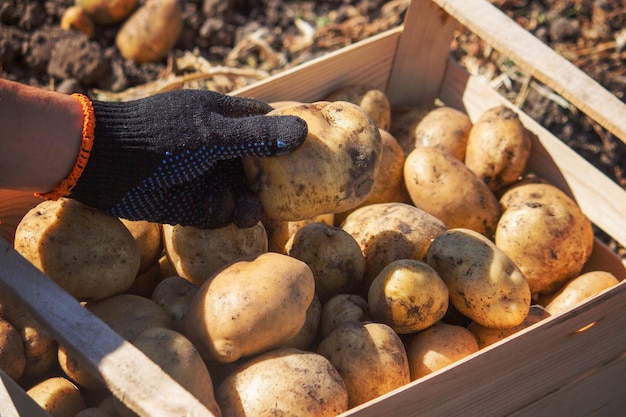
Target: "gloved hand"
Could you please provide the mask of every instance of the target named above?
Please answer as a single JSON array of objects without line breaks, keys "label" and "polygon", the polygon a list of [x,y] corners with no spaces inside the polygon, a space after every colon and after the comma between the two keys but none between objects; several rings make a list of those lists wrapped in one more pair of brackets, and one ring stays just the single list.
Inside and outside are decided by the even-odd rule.
[{"label": "gloved hand", "polygon": [[[222,227],[232,222],[243,228],[255,225],[262,218],[262,207],[249,186],[244,174],[241,157],[269,157],[290,152],[303,142],[307,133],[307,125],[302,119],[290,116],[264,116],[273,108],[255,99],[240,98],[202,90],[179,90],[128,102],[91,102],[83,96],[74,95],[82,103],[85,122],[83,133],[83,149],[72,174],[54,191],[42,196],[48,198],[57,198],[65,195],[121,218],[207,228]],[[90,117],[96,121],[92,142],[90,136]]]}]

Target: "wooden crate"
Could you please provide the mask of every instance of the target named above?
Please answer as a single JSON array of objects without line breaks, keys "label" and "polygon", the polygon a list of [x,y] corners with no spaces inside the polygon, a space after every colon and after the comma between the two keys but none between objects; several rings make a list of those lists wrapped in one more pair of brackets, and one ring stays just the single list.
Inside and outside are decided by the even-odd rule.
[{"label": "wooden crate", "polygon": [[[404,25],[234,92],[268,101],[294,100],[315,102],[339,87],[354,83],[367,83],[386,91],[393,104],[432,103],[435,98],[467,112],[473,120],[489,108],[503,103],[517,111],[525,125],[537,135],[529,164],[530,168],[571,195],[595,225],[626,247],[626,192],[478,78],[470,76],[448,56],[454,30],[462,24],[621,139],[626,142],[626,105],[509,19],[486,0],[412,0]],[[548,319],[437,372],[346,412],[344,416],[539,416],[619,415],[626,406],[626,270],[622,261],[599,241],[586,268],[612,271],[622,282],[570,311]],[[21,298],[69,351],[90,365],[90,370],[107,384],[110,390],[141,416],[211,416],[209,412],[135,348],[87,312],[78,303],[9,247],[15,226],[23,214],[39,201],[28,194],[0,191],[0,238],[0,289]],[[1,416],[42,415],[18,386],[1,374],[0,409]]]}]

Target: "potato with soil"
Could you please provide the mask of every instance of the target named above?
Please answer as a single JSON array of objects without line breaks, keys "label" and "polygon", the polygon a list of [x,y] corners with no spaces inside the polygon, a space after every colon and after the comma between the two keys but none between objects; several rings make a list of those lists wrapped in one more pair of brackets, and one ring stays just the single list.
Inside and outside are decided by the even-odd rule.
[{"label": "potato with soil", "polygon": [[26,364],[26,358],[21,336],[16,328],[9,322],[0,315],[0,369],[16,382],[22,377]]},{"label": "potato with soil", "polygon": [[91,18],[95,24],[110,24],[120,22],[131,14],[135,9],[137,5],[137,0],[75,0],[75,5],[84,10],[85,14]]},{"label": "potato with soil", "polygon": [[[178,332],[166,328],[154,327],[146,330],[135,339],[133,344],[165,372],[196,398],[216,417],[221,417],[221,411],[215,400],[213,383],[208,370],[199,353],[190,341]],[[137,415],[117,399],[115,400],[115,407],[121,417],[133,417]]]},{"label": "potato with soil", "polygon": [[20,343],[22,347],[25,358],[25,363],[22,369],[22,378],[32,380],[37,380],[45,376],[52,368],[56,364],[57,348],[57,343],[53,337],[49,332],[27,309],[25,305],[5,291],[0,291],[0,317],[7,321],[15,328],[21,339]]},{"label": "potato with soil", "polygon": [[260,222],[249,228],[239,228],[233,224],[217,229],[201,229],[188,226],[172,225],[163,225],[163,239],[165,251],[169,260],[177,275],[182,277],[199,286],[220,269],[230,263],[242,260],[251,260],[268,249],[268,238],[264,227]]},{"label": "potato with soil", "polygon": [[520,325],[514,327],[503,329],[496,329],[483,326],[475,322],[471,322],[467,327],[474,335],[477,340],[479,348],[483,348],[497,342],[547,318],[551,315],[543,306],[536,304],[530,307],[528,315]]},{"label": "potato with soil", "polygon": [[189,307],[185,320],[184,333],[204,355],[208,354],[218,361],[227,363],[235,361],[244,356],[254,355],[278,346],[292,338],[302,327],[306,319],[307,310],[314,297],[314,278],[310,268],[303,262],[285,255],[267,252],[250,261],[241,261],[230,264],[204,283]]},{"label": "potato with soil", "polygon": [[389,130],[391,123],[391,106],[388,98],[382,90],[365,84],[351,84],[334,91],[325,99],[328,101],[346,101],[360,106],[374,121],[380,129]]},{"label": "potato with soil", "polygon": [[435,269],[448,286],[451,302],[459,312],[474,321],[486,327],[502,329],[516,326],[522,323],[528,314],[531,300],[530,288],[523,274],[509,256],[483,235],[468,229],[451,229],[433,239],[426,256],[426,262]]},{"label": "potato with soil", "polygon": [[162,280],[155,288],[150,299],[163,308],[168,315],[172,324],[172,328],[177,331],[182,332],[183,324],[191,302],[200,288],[184,278],[177,276],[171,276]]},{"label": "potato with soil", "polygon": [[590,271],[574,278],[568,282],[555,294],[551,297],[545,307],[550,314],[555,315],[569,310],[591,297],[601,292],[618,284],[619,280],[611,273],[604,271]]},{"label": "potato with soil", "polygon": [[266,230],[268,237],[268,251],[286,254],[285,246],[291,237],[301,228],[310,223],[317,222],[323,223],[331,226],[334,225],[335,215],[331,213],[315,216],[309,219],[305,219],[296,221],[288,221],[265,218],[261,221]]},{"label": "potato with soil", "polygon": [[133,284],[140,267],[140,253],[136,242],[130,232],[119,219],[70,199],[62,198],[55,201],[43,201],[25,215],[17,227],[14,246],[17,251],[74,297],[83,300],[100,300],[125,291]]},{"label": "potato with soil", "polygon": [[470,130],[467,142],[465,157],[465,163],[467,167],[486,183],[492,191],[515,182],[523,173],[530,155],[533,133],[526,129],[519,119],[518,115],[510,109],[504,106],[499,106],[488,110],[477,120]]},{"label": "potato with soil", "polygon": [[479,350],[478,344],[472,333],[466,327],[439,322],[434,325],[422,331],[410,335],[405,342],[410,371],[411,380],[415,380],[452,364],[474,353]]},{"label": "potato with soil", "polygon": [[364,277],[361,292],[366,295],[371,283],[381,270],[391,262],[400,259],[408,259],[423,260],[432,239],[446,230],[446,226],[440,220],[423,210],[411,205],[403,203],[381,203],[361,207],[350,214],[342,224],[342,228],[353,236],[361,248],[366,264]]},{"label": "potato with soil", "polygon": [[182,12],[178,0],[148,0],[123,24],[116,36],[115,43],[122,57],[133,61],[138,64],[157,61],[163,59],[175,45],[179,38],[183,28],[183,21]]},{"label": "potato with soil", "polygon": [[433,147],[439,149],[460,161],[464,161],[469,133],[472,127],[472,123],[468,115],[464,112],[448,106],[441,106],[429,112],[417,125],[415,132],[415,147]]},{"label": "potato with soil", "polygon": [[350,408],[357,406],[410,382],[409,364],[405,349],[399,335],[388,326],[381,323],[360,323],[351,320],[340,325],[321,341],[316,351],[327,358],[340,374],[347,388],[349,404]]},{"label": "potato with soil", "polygon": [[72,417],[85,408],[86,408],[85,402],[78,388],[66,378],[62,377],[51,377],[41,381],[26,391],[26,392],[42,409],[54,417]]},{"label": "potato with soil", "polygon": [[245,362],[223,381],[216,389],[216,398],[224,417],[259,417],[268,416],[333,417],[348,409],[348,397],[345,384],[335,368],[321,355],[292,348],[279,348],[259,355]]},{"label": "potato with soil", "polygon": [[336,294],[327,301],[322,307],[318,332],[320,338],[326,337],[329,334],[342,323],[351,321],[360,322],[367,322],[372,321],[371,314],[367,300],[359,295],[355,294]]},{"label": "potato with soil", "polygon": [[594,236],[591,222],[582,212],[574,200],[555,186],[543,183],[515,186],[502,195],[500,202],[502,209],[502,215],[498,223],[495,235],[495,244],[516,263],[528,281],[535,300],[552,294],[561,288],[566,282],[580,274],[585,263],[590,257],[594,243]]},{"label": "potato with soil", "polygon": [[320,223],[309,223],[296,232],[286,244],[286,250],[288,255],[304,262],[311,268],[315,279],[315,291],[323,304],[332,296],[339,293],[352,293],[359,291],[365,270],[365,259],[358,244],[350,234],[341,228]]},{"label": "potato with soil", "polygon": [[161,235],[161,224],[141,220],[137,221],[133,221],[125,219],[119,219],[130,232],[137,244],[140,254],[140,265],[138,274],[144,273],[158,262],[163,250]]},{"label": "potato with soil", "polygon": [[410,259],[402,259],[393,262],[386,266],[373,281],[368,291],[368,302],[372,316],[375,321],[384,323],[388,325],[400,334],[412,333],[427,328],[442,319],[448,308],[449,293],[446,284],[432,267],[424,262]]},{"label": "potato with soil", "polygon": [[491,238],[495,230],[500,213],[500,209],[497,198],[482,180],[466,167],[462,162],[439,149],[428,147],[416,148],[407,156],[404,167],[404,177],[406,186],[411,199],[415,206],[431,214],[439,219],[449,228],[468,228]]},{"label": "potato with soil", "polygon": [[382,141],[379,129],[371,118],[357,105],[346,102],[317,102],[315,103],[284,107],[271,111],[268,115],[291,115],[300,117],[308,124],[308,134],[303,144],[296,150],[286,155],[268,158],[243,158],[244,169],[249,181],[256,192],[268,217],[279,220],[303,220],[322,214],[336,213],[352,209],[364,201],[371,192],[379,165],[382,149]]},{"label": "potato with soil", "polygon": [[396,139],[404,151],[406,156],[415,148],[416,138],[416,129],[423,118],[432,110],[432,106],[397,105],[392,107],[391,116],[391,126],[389,131]]}]

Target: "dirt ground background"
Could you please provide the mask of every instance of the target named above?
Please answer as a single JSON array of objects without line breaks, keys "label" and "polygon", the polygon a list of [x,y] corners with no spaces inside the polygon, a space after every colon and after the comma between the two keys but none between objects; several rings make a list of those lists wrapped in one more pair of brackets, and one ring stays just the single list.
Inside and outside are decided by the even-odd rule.
[{"label": "dirt ground background", "polygon": [[[113,42],[121,24],[96,26],[95,38],[60,29],[60,16],[75,0],[0,0],[0,77],[66,92],[81,91],[100,99],[128,99],[158,90],[172,80],[181,81],[187,74],[202,71],[213,75],[201,77],[203,87],[226,92],[401,24],[410,0],[335,0],[313,1],[265,0],[180,0],[184,17],[184,30],[170,56],[159,62],[140,65],[122,59]],[[495,5],[536,36],[572,62],[622,100],[626,100],[626,0],[491,0]],[[572,107],[564,100],[518,70],[513,63],[467,32],[459,31],[450,51],[470,72],[486,77],[496,88],[620,185],[626,189],[626,145]],[[626,259],[626,251],[598,230],[597,235]]]}]

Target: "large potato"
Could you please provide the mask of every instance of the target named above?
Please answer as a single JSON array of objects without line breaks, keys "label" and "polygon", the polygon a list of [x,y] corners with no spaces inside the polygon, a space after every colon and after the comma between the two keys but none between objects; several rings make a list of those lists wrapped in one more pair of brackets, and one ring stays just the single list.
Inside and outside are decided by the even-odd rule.
[{"label": "large potato", "polygon": [[268,217],[279,220],[303,220],[322,214],[335,213],[349,210],[364,201],[370,194],[379,165],[382,149],[382,141],[379,129],[371,118],[357,105],[346,102],[318,102],[314,103],[284,107],[271,111],[268,115],[292,115],[301,117],[308,124],[308,136],[301,146],[290,154],[267,158],[243,158],[244,167],[247,177],[258,195]]},{"label": "large potato", "polygon": [[350,214],[342,224],[342,228],[352,235],[360,246],[366,262],[364,277],[361,292],[366,295],[372,281],[382,269],[394,260],[403,259],[423,260],[432,239],[447,229],[439,219],[424,211],[411,205],[403,203],[381,203],[361,207]]},{"label": "large potato", "polygon": [[359,105],[374,121],[380,129],[389,130],[391,123],[391,106],[388,98],[383,91],[366,84],[351,84],[334,91],[330,95],[326,97],[326,101],[345,101]]},{"label": "large potato", "polygon": [[348,397],[345,384],[335,368],[322,355],[291,348],[279,348],[259,355],[243,364],[223,381],[216,389],[216,398],[221,408],[224,417],[260,417],[283,416],[316,417],[334,417],[348,409]]},{"label": "large potato", "polygon": [[408,336],[407,340],[405,341],[406,351],[409,363],[411,380],[415,380],[452,364],[476,352],[479,348],[476,340],[472,333],[464,327],[440,322],[426,329]]},{"label": "large potato", "polygon": [[287,254],[306,263],[312,270],[315,280],[315,290],[320,299],[321,303],[325,303],[332,296],[339,293],[353,293],[359,291],[365,268],[365,260],[360,247],[353,237],[346,231],[338,227],[327,225],[323,223],[316,222],[307,224],[296,232],[286,244]]},{"label": "large potato", "polygon": [[415,129],[415,147],[435,147],[461,161],[465,160],[466,147],[470,130],[472,127],[472,123],[468,115],[464,112],[454,108],[446,106],[442,106],[434,109],[424,116]]},{"label": "large potato", "polygon": [[368,291],[368,303],[374,320],[388,325],[400,334],[412,333],[427,328],[442,319],[448,308],[449,293],[446,284],[432,267],[424,262],[410,259],[401,259],[393,262],[386,266],[373,281]]},{"label": "large potato", "polygon": [[[195,397],[217,417],[221,417],[221,411],[215,400],[213,383],[208,370],[200,355],[191,342],[180,333],[166,328],[153,327],[144,331],[134,340],[133,344],[177,382]],[[117,399],[114,404],[121,417],[133,417],[137,415]]]},{"label": "large potato", "polygon": [[15,249],[69,293],[78,299],[100,300],[125,291],[132,285],[138,272],[140,264],[140,253],[136,242],[130,232],[119,219],[70,199],[62,198],[55,201],[44,201],[28,212],[17,226],[15,240]]},{"label": "large potato", "polygon": [[117,47],[122,57],[133,61],[138,64],[157,61],[165,57],[170,50],[174,47],[182,31],[183,25],[182,12],[178,0],[148,0],[125,22],[118,32],[115,41]]},{"label": "large potato", "polygon": [[86,408],[85,402],[78,388],[66,378],[58,376],[45,379],[39,382],[25,392],[44,410],[54,417],[72,417],[85,408]]},{"label": "large potato", "polygon": [[220,362],[233,362],[244,356],[256,354],[278,346],[290,339],[300,330],[305,322],[307,310],[314,297],[314,278],[310,268],[303,261],[281,254],[267,252],[250,261],[238,261],[226,267],[204,283],[190,305],[185,320],[184,333],[204,354],[208,353]]},{"label": "large potato", "polygon": [[381,168],[377,171],[371,193],[366,200],[354,208],[345,212],[335,214],[335,224],[340,225],[351,212],[358,208],[372,204],[394,202],[409,202],[410,200],[405,186],[403,168],[404,167],[405,155],[401,147],[394,137],[388,131],[380,130],[383,145],[380,166]]},{"label": "large potato", "polygon": [[436,270],[448,286],[451,302],[462,314],[485,327],[496,328],[508,328],[520,325],[529,313],[531,295],[529,285],[521,271],[509,256],[483,235],[468,229],[452,229],[436,237],[430,246],[426,258],[427,263]]},{"label": "large potato", "polygon": [[236,261],[253,259],[258,255],[267,251],[268,247],[267,235],[264,226],[258,222],[255,226],[248,228],[239,228],[233,224],[217,229],[201,229],[188,226],[172,225],[163,225],[163,238],[165,251],[172,266],[178,275],[199,286],[220,269],[228,264]]},{"label": "large potato", "polygon": [[591,254],[594,243],[592,224],[580,209],[573,199],[553,185],[542,183],[531,183],[514,187],[502,195],[500,202],[503,211],[495,232],[495,244],[516,263],[528,281],[535,300],[552,294],[562,287],[566,282],[578,275]]},{"label": "large potato", "polygon": [[525,169],[530,153],[533,133],[526,129],[519,119],[518,115],[510,109],[504,106],[499,106],[487,110],[475,123],[470,130],[466,145],[465,162],[466,166],[487,184],[491,190],[495,190],[503,186],[511,184],[521,176]]},{"label": "large potato", "polygon": [[603,271],[590,271],[574,278],[568,282],[555,294],[550,299],[544,308],[551,314],[554,315],[567,311],[591,297],[601,292],[618,284],[619,280],[611,273]]},{"label": "large potato", "polygon": [[350,321],[340,325],[321,341],[316,351],[327,358],[337,370],[341,376],[347,388],[349,404],[351,408],[366,402],[410,382],[409,364],[405,349],[399,336],[387,325],[380,323],[362,323]]},{"label": "large potato", "polygon": [[437,148],[427,147],[416,148],[407,156],[404,167],[404,177],[406,186],[412,202],[419,208],[431,214],[439,219],[449,228],[468,228],[491,238],[495,230],[500,213],[500,209],[497,198],[482,180],[473,173],[460,161]]}]

